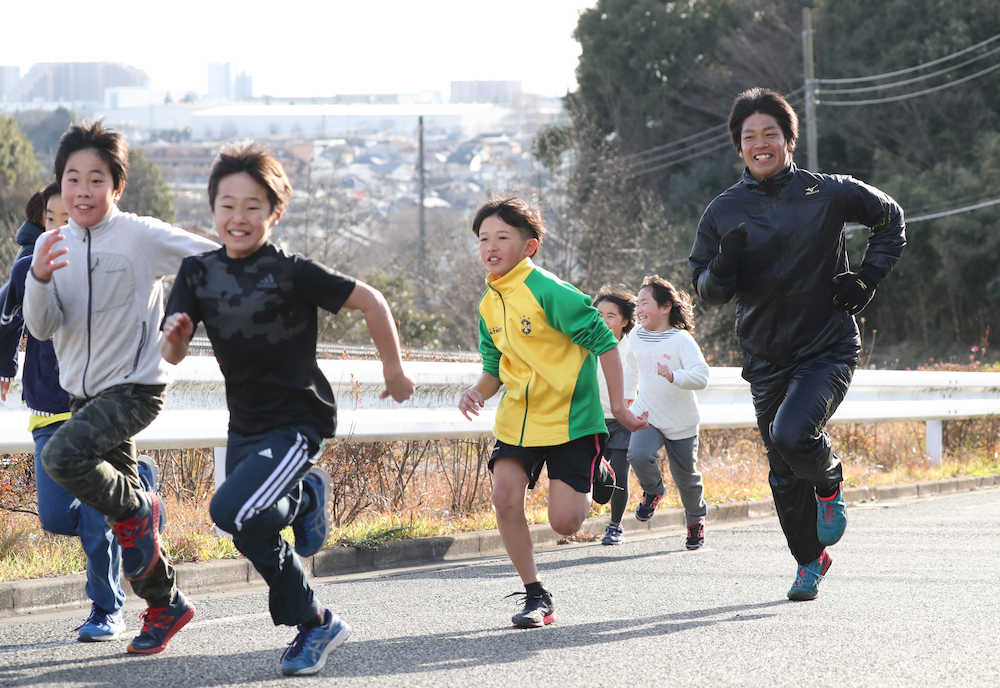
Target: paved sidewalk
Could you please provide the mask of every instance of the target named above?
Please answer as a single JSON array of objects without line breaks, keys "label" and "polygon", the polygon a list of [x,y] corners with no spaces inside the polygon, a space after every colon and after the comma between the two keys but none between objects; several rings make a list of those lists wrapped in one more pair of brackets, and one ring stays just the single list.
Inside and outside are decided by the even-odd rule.
[{"label": "paved sidewalk", "polygon": [[[371,550],[352,547],[335,547],[322,550],[310,559],[312,576],[318,577],[496,555],[504,552],[499,533],[494,530],[390,542]],[[0,583],[0,618],[34,612],[89,605],[85,592],[85,579],[83,573],[50,578]],[[200,563],[184,563],[177,565],[179,587],[186,592],[195,593],[249,585],[263,585],[263,581],[244,558]],[[849,504],[915,498],[981,489],[1000,487],[1000,475],[980,477],[967,477],[904,485],[870,488],[844,488],[845,498]],[[708,524],[741,521],[775,516],[773,502],[764,500],[709,506]],[[627,517],[623,522],[626,534],[633,536],[684,530],[684,512],[680,508],[660,510],[650,521],[643,523]],[[531,526],[533,540],[538,550],[557,547],[563,539],[545,524]],[[608,519],[603,516],[587,519],[575,539],[582,540],[581,536],[601,536]],[[136,603],[129,589],[129,602]]]}]

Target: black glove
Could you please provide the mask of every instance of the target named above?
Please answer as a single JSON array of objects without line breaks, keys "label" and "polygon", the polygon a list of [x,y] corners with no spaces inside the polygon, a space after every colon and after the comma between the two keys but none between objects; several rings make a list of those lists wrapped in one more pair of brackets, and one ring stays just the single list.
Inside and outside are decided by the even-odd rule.
[{"label": "black glove", "polygon": [[746,224],[742,223],[730,230],[721,238],[719,246],[719,253],[713,260],[710,266],[711,271],[719,277],[732,277],[738,273],[742,263],[747,240]]},{"label": "black glove", "polygon": [[851,315],[855,315],[863,310],[872,299],[876,290],[878,279],[873,270],[866,265],[862,265],[858,272],[846,272],[838,274],[833,279],[834,291],[833,304]]}]

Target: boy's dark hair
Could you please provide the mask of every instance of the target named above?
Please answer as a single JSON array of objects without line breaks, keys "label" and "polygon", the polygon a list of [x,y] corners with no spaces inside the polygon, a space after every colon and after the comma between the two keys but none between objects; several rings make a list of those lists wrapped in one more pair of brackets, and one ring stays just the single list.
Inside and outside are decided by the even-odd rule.
[{"label": "boy's dark hair", "polygon": [[625,321],[623,328],[623,334],[627,334],[633,329],[635,322],[634,314],[635,308],[635,296],[629,292],[622,286],[605,285],[601,287],[597,295],[593,301],[593,306],[598,306],[601,302],[607,301],[616,305]]},{"label": "boy's dark hair", "polygon": [[214,209],[219,184],[222,179],[233,174],[246,173],[266,190],[272,214],[283,209],[292,196],[291,184],[281,164],[267,149],[255,142],[229,145],[223,148],[213,164],[208,181],[208,191],[210,208]]},{"label": "boy's dark hair", "polygon": [[32,194],[27,201],[24,208],[24,216],[26,221],[40,228],[44,228],[45,224],[45,207],[48,197],[44,195],[47,188],[39,190]]},{"label": "boy's dark hair", "polygon": [[671,303],[672,305],[669,316],[669,321],[672,326],[678,329],[684,329],[690,332],[694,331],[693,311],[689,295],[685,292],[676,288],[668,281],[657,275],[644,276],[641,288],[649,288],[653,299],[661,306]]},{"label": "boy's dark hair", "polygon": [[115,191],[121,191],[126,184],[128,173],[128,149],[124,137],[117,131],[105,128],[101,119],[90,123],[86,122],[72,125],[61,137],[55,158],[54,168],[57,182],[61,182],[68,159],[76,151],[93,148],[107,165],[111,173]]},{"label": "boy's dark hair", "polygon": [[42,204],[43,212],[43,218],[48,201],[51,197],[61,195],[61,188],[59,182],[51,182],[40,192],[43,200]]},{"label": "boy's dark hair", "polygon": [[533,238],[538,240],[540,246],[545,230],[540,211],[519,197],[508,197],[490,201],[481,206],[477,212],[473,221],[472,231],[478,238],[482,222],[491,216],[496,215],[505,223],[517,229],[522,238],[527,239]]},{"label": "boy's dark hair", "polygon": [[762,113],[774,117],[782,130],[785,140],[790,144],[791,150],[795,149],[798,133],[798,117],[794,110],[784,97],[772,89],[757,87],[745,90],[735,97],[728,120],[728,124],[734,146],[737,152],[741,152],[741,132],[744,121],[755,113]]}]

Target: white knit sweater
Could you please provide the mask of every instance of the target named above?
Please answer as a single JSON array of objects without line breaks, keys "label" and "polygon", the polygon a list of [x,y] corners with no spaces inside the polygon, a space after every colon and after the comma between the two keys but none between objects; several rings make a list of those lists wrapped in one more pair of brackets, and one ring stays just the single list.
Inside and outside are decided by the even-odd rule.
[{"label": "white knit sweater", "polygon": [[[697,434],[700,418],[695,391],[706,388],[709,380],[709,368],[697,343],[686,330],[671,328],[664,331],[650,331],[637,326],[628,336],[628,350],[625,363],[627,379],[636,374],[638,378],[638,395],[631,408],[636,415],[649,411],[648,423],[661,431],[668,440],[683,439]],[[673,371],[673,383],[657,373],[657,363],[665,363]]]}]

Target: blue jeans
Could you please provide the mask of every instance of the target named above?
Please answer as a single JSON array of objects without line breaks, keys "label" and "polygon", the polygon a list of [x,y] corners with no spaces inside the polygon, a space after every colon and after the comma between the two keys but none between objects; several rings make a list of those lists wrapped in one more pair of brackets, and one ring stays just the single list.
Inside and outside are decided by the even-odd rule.
[{"label": "blue jeans", "polygon": [[63,423],[59,422],[35,429],[32,434],[34,439],[34,463],[39,517],[43,530],[55,534],[79,537],[87,560],[86,581],[86,593],[93,603],[110,614],[117,611],[124,605],[125,594],[121,584],[121,550],[104,515],[91,507],[82,504],[59,485],[45,471],[40,457],[45,444]]}]

